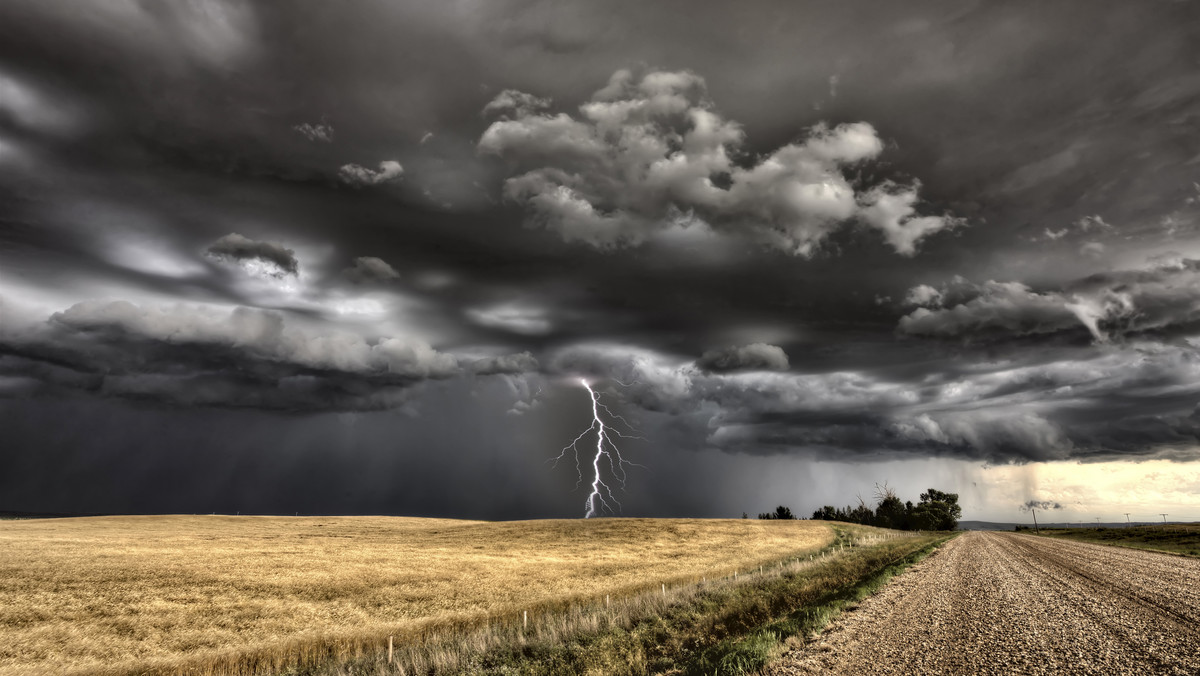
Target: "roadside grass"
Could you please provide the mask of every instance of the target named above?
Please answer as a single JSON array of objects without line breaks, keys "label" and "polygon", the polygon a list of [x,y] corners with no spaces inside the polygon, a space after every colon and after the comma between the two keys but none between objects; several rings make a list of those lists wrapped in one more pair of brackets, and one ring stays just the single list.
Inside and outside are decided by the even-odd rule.
[{"label": "roadside grass", "polygon": [[604,603],[578,605],[531,617],[528,629],[519,621],[494,622],[484,627],[431,634],[419,642],[398,646],[390,665],[385,649],[350,660],[332,660],[323,666],[287,671],[294,676],[370,676],[462,674],[548,675],[623,674],[725,675],[754,673],[783,652],[785,641],[796,634],[806,635],[822,627],[844,609],[872,593],[898,572],[927,555],[954,533],[912,535],[838,523],[836,541],[809,560],[805,557],[791,558],[728,577],[630,596],[607,607]]},{"label": "roadside grass", "polygon": [[1040,534],[1046,537],[1052,537],[1174,554],[1200,559],[1200,524],[1163,524],[1161,525],[1144,525],[1122,528],[1042,528]]},{"label": "roadside grass", "polygon": [[[688,674],[737,674],[758,673],[761,669],[777,659],[789,648],[798,648],[842,613],[878,591],[893,578],[928,556],[957,533],[923,536],[907,554],[896,553],[901,556],[863,575],[857,581],[838,588],[832,588],[810,605],[798,608],[785,617],[764,625],[742,638],[724,642],[712,649],[710,658],[699,663]],[[879,564],[880,560],[876,558],[864,567],[868,571]]]}]

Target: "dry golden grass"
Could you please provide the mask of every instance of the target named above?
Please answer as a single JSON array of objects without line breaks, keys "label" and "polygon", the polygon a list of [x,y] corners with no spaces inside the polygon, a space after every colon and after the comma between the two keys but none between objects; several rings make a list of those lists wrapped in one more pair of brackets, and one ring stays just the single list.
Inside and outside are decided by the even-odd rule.
[{"label": "dry golden grass", "polygon": [[167,673],[178,670],[196,673],[236,673],[252,670],[246,665],[283,665],[297,652],[351,654],[389,634],[410,638],[439,627],[460,626],[529,609],[561,607],[571,602],[633,593],[646,587],[696,580],[819,549],[834,538],[828,523],[801,521],[626,519],[487,522],[381,517],[287,518],[283,517],[150,516],[11,521],[0,522],[0,675],[43,673]]}]

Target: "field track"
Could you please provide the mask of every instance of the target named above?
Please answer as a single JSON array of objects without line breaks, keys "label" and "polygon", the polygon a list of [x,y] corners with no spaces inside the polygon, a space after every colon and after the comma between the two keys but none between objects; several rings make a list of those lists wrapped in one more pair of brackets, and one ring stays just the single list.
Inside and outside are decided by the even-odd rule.
[{"label": "field track", "polygon": [[831,624],[822,638],[789,654],[766,672],[772,676],[824,673],[863,674],[1200,674],[1200,560],[1133,550],[1007,533],[969,532],[947,543],[940,551]]}]

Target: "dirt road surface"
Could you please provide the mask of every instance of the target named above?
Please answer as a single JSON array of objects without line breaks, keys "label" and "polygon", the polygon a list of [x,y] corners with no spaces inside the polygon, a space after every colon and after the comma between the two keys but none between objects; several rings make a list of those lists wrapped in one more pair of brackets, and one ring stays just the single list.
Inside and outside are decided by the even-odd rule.
[{"label": "dirt road surface", "polygon": [[1200,674],[1200,560],[1133,550],[1008,533],[970,532],[960,536],[833,623],[818,639],[792,652],[765,672],[773,676],[812,674]]}]

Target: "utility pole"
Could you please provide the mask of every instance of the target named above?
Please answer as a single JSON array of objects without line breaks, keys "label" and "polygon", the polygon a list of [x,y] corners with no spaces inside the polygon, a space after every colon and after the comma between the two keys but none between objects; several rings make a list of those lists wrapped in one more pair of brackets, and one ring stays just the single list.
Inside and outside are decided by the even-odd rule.
[{"label": "utility pole", "polygon": [[1165,526],[1166,523],[1166,518],[1167,514],[1165,513],[1160,513],[1160,514],[1163,518],[1163,522]]},{"label": "utility pole", "polygon": [[1033,518],[1035,526],[1035,532],[1036,534],[1040,534],[1037,523],[1036,518],[1036,509],[1031,507],[1031,511],[1033,515]]},{"label": "utility pole", "polygon": [[1130,514],[1128,513],[1123,514],[1127,517],[1127,528],[1131,526],[1130,518]]},{"label": "utility pole", "polygon": [[1099,527],[1100,521],[1100,517],[1095,517],[1097,524],[1096,528],[1098,529]]}]

